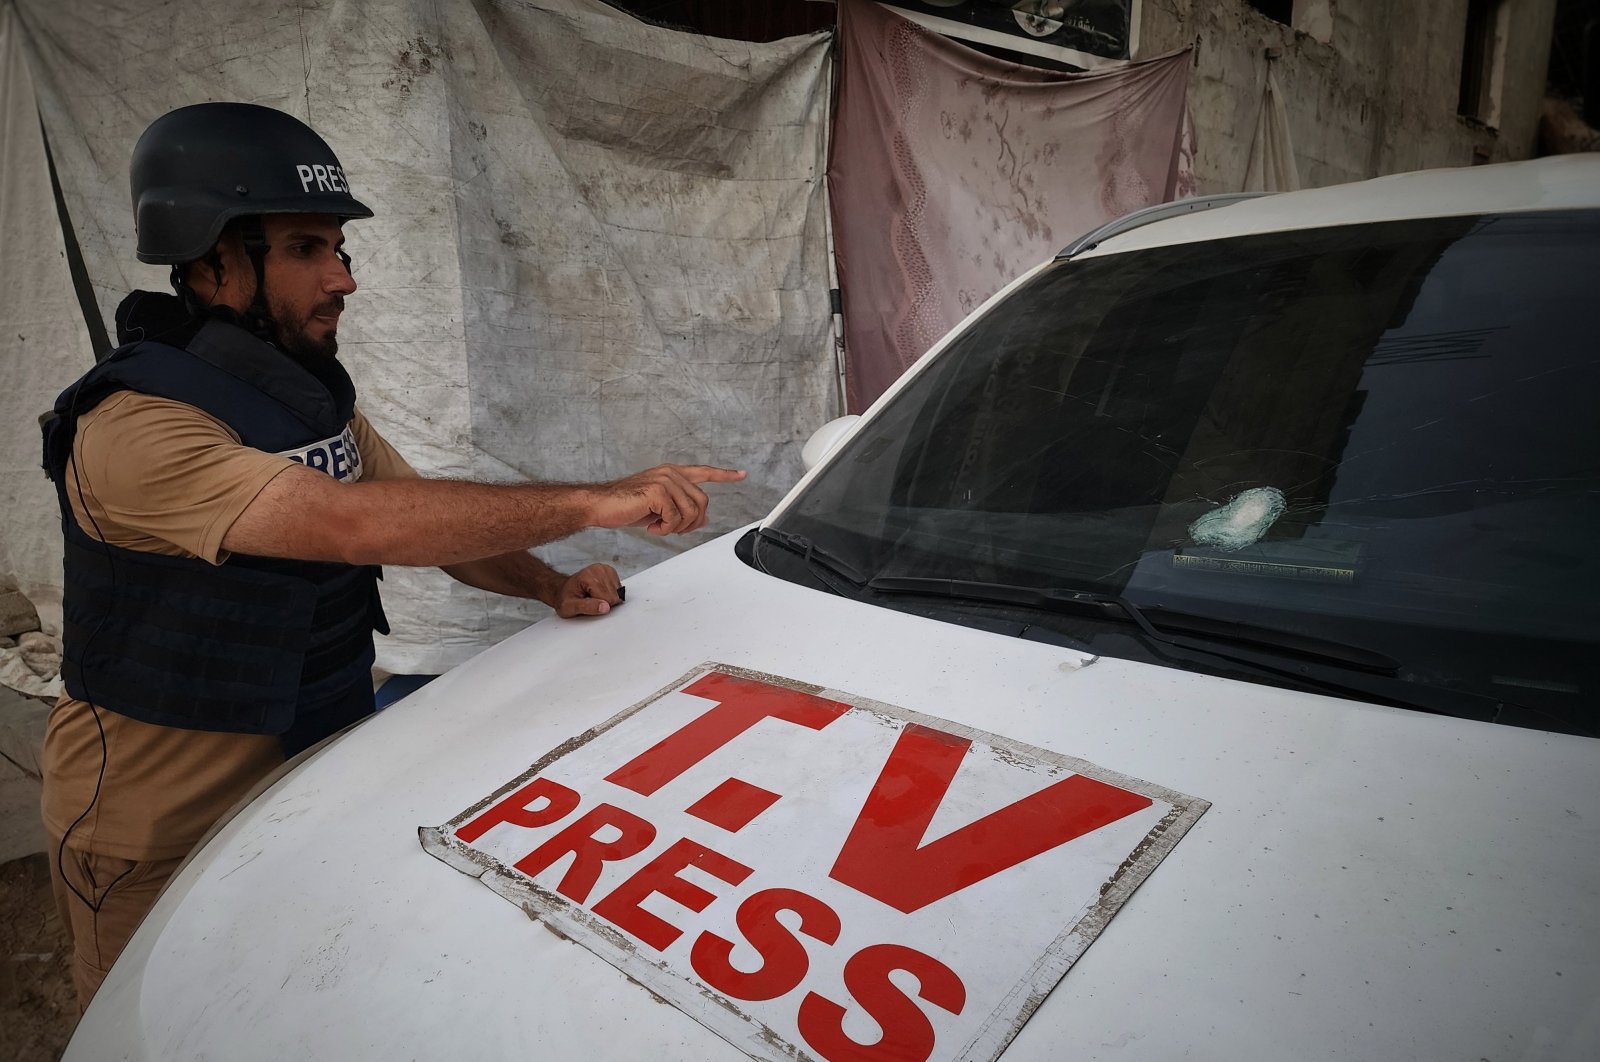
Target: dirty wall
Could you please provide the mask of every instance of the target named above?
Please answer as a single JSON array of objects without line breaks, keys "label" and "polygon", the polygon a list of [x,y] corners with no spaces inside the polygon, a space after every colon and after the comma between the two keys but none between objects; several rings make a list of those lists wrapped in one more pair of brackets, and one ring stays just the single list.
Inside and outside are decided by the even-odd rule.
[{"label": "dirty wall", "polygon": [[1315,187],[1423,168],[1527,158],[1532,153],[1555,0],[1505,0],[1496,30],[1500,40],[1491,89],[1499,101],[1483,122],[1457,116],[1468,0],[1296,0],[1292,26],[1274,22],[1242,0],[1143,0],[1139,57],[1153,56],[1194,43],[1197,60],[1189,96],[1196,133],[1195,189],[1202,194],[1243,189],[1269,65],[1281,90],[1301,186]]},{"label": "dirty wall", "polygon": [[[838,410],[821,182],[829,79],[827,34],[753,45],[654,28],[593,0],[381,0],[263,4],[247,0],[172,0],[159,6],[86,0],[0,0],[7,63],[2,76],[5,240],[0,243],[6,389],[0,389],[0,423],[7,425],[0,497],[7,505],[3,562],[43,598],[60,575],[55,503],[37,464],[37,415],[93,358],[68,277],[38,129],[41,114],[97,304],[105,320],[130,288],[167,289],[166,269],[136,263],[125,168],[136,137],[153,118],[184,103],[228,99],[272,105],[306,120],[335,146],[356,193],[378,216],[348,229],[357,283],[339,337],[369,417],[425,475],[491,480],[603,481],[663,461],[707,461],[750,469],[750,481],[718,491],[710,530],[668,541],[638,532],[588,532],[540,552],[565,571],[602,559],[632,572],[762,515],[800,475],[799,445]],[[384,589],[396,636],[380,640],[380,665],[392,671],[440,671],[540,617],[544,608],[470,590],[433,569],[388,569]]]}]

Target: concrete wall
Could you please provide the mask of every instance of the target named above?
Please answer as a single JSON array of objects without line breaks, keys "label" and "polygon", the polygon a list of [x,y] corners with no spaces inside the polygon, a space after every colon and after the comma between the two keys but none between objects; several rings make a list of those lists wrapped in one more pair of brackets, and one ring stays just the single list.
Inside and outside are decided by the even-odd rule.
[{"label": "concrete wall", "polygon": [[1284,95],[1301,186],[1321,186],[1414,169],[1526,158],[1532,154],[1556,0],[1503,0],[1497,27],[1501,60],[1494,74],[1498,104],[1484,125],[1457,114],[1468,0],[1296,0],[1293,27],[1263,17],[1244,0],[1143,0],[1139,58],[1194,44],[1197,51],[1190,99],[1196,134],[1196,190],[1201,194],[1241,190],[1260,109],[1269,61]]}]

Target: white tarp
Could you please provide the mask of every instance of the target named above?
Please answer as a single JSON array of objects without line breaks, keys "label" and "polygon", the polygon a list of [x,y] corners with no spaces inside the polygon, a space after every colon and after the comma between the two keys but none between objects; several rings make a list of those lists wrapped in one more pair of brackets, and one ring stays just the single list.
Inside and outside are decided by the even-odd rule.
[{"label": "white tarp", "polygon": [[[607,480],[662,461],[705,461],[750,469],[749,483],[717,491],[712,524],[704,533],[666,542],[636,532],[587,533],[541,552],[566,571],[599,559],[630,573],[762,514],[800,474],[799,444],[839,409],[832,357],[821,180],[829,77],[827,34],[754,45],[652,28],[593,0],[515,0],[256,3],[251,0],[172,0],[159,6],[88,0],[1,0],[8,49],[21,41],[86,265],[105,320],[129,288],[166,289],[166,270],[136,263],[125,172],[137,134],[167,109],[204,100],[242,100],[281,108],[306,120],[335,146],[356,193],[378,216],[348,229],[357,282],[339,338],[368,415],[425,475],[501,480]],[[6,554],[29,579],[57,536],[53,503],[37,475],[35,416],[47,398],[92,363],[57,247],[46,245],[54,216],[28,131],[27,82],[6,52],[4,293],[6,401],[12,404],[5,445]],[[380,665],[392,671],[437,671],[508,635],[545,611],[456,585],[435,570],[388,569],[384,594],[396,634],[380,641]]]},{"label": "white tarp", "polygon": [[0,585],[13,581],[33,601],[47,630],[59,631],[61,545],[54,490],[41,472],[38,416],[70,380],[70,366],[89,359],[89,341],[74,295],[52,193],[29,67],[14,9],[0,3],[0,382],[0,559]]}]

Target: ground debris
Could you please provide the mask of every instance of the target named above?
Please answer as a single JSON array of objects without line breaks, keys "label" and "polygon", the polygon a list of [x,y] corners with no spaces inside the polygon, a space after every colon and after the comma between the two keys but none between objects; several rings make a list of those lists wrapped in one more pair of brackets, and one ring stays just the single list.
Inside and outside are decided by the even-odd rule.
[{"label": "ground debris", "polygon": [[47,855],[38,853],[0,864],[0,1057],[15,1062],[48,1062],[60,1057],[79,1016],[69,968],[70,947],[51,895]]}]

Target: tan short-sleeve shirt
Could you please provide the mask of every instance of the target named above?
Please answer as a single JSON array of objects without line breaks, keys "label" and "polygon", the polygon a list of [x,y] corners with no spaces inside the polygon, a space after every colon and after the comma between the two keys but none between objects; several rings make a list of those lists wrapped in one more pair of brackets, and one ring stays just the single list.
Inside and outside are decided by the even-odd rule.
[{"label": "tan short-sleeve shirt", "polygon": [[[131,860],[170,859],[186,854],[216,820],[284,759],[276,736],[216,733],[155,726],[62,695],[49,719],[43,754],[45,823],[51,834],[76,848]],[[223,536],[268,483],[296,462],[244,446],[235,432],[204,412],[177,401],[124,391],[108,397],[79,419],[72,461],[65,472],[66,492],[78,522],[89,535],[123,548],[223,563],[228,555],[221,547]],[[357,410],[350,424],[362,480],[416,478],[416,473]]]}]

